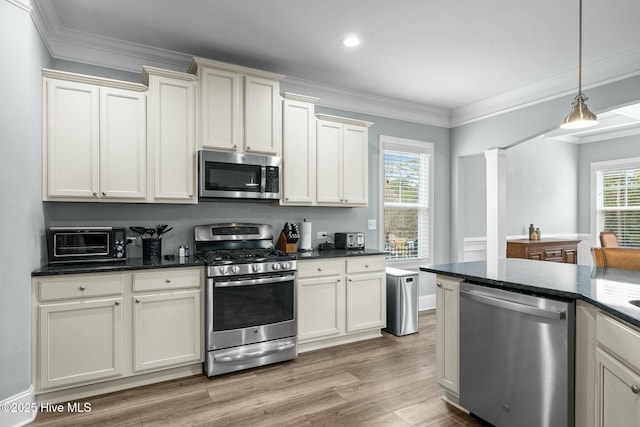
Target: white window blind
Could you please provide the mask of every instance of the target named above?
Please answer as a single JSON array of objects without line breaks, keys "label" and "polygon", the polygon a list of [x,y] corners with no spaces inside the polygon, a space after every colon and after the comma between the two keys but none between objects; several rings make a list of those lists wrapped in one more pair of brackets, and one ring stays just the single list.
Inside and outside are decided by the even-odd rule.
[{"label": "white window blind", "polygon": [[420,146],[384,143],[384,198],[383,202],[384,228],[384,249],[389,259],[401,260],[420,259],[431,260],[430,246],[430,236],[431,208],[430,186],[432,163],[432,156],[431,143]]},{"label": "white window blind", "polygon": [[596,173],[597,181],[597,223],[598,231],[610,230],[616,233],[619,246],[632,247],[640,247],[640,165],[632,167],[624,167],[601,170]]}]

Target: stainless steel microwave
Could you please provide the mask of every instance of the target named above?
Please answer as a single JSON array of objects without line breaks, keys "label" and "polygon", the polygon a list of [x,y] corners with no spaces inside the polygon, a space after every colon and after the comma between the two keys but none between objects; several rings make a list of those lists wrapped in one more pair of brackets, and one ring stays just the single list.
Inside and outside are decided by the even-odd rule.
[{"label": "stainless steel microwave", "polygon": [[124,228],[102,227],[50,227],[47,240],[49,259],[49,264],[61,264],[122,261],[126,261],[126,237]]},{"label": "stainless steel microwave", "polygon": [[280,200],[281,157],[241,153],[229,153],[207,150],[199,150],[198,174],[199,200],[214,199],[239,199]]}]

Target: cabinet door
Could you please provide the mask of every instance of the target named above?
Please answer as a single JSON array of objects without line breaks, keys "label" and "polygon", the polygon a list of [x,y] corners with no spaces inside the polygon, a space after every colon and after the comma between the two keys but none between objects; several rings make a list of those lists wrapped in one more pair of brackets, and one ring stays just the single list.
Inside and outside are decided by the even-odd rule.
[{"label": "cabinet door", "polygon": [[39,389],[60,388],[115,377],[122,374],[122,334],[123,330],[121,297],[97,300],[84,300],[55,304],[39,305],[38,310],[39,321],[38,340],[38,349],[40,369],[40,380]]},{"label": "cabinet door", "polygon": [[459,281],[452,279],[445,279],[439,276],[437,279],[436,294],[436,380],[443,387],[456,394],[460,393],[459,392]]},{"label": "cabinet door", "polygon": [[329,276],[310,279],[299,279],[298,284],[298,303],[297,307],[298,325],[298,339],[300,343],[308,340],[343,335],[345,331],[345,286],[343,276]]},{"label": "cabinet door", "polygon": [[283,105],[283,198],[281,205],[311,205],[315,202],[316,168],[316,136],[315,127],[314,104],[292,100],[284,100]]},{"label": "cabinet door", "polygon": [[563,262],[566,263],[573,264],[577,264],[577,247],[575,248],[564,248],[563,251]]},{"label": "cabinet door", "polygon": [[187,364],[202,360],[201,340],[200,295],[200,290],[147,295],[133,296],[133,334],[134,372]]},{"label": "cabinet door", "polygon": [[98,199],[99,163],[99,96],[98,87],[90,84],[51,79],[46,79],[44,139],[45,152],[43,153],[45,169],[43,191],[43,200],[54,200],[58,198],[87,199]]},{"label": "cabinet door", "polygon": [[383,328],[386,324],[386,273],[377,273],[375,274],[365,274],[351,275],[347,276],[347,332],[353,332],[375,328]]},{"label": "cabinet door", "polygon": [[316,164],[317,168],[316,187],[317,202],[320,204],[330,204],[337,205],[342,204],[343,200],[342,192],[343,170],[342,145],[342,124],[320,120],[317,121],[317,153]]},{"label": "cabinet door", "polygon": [[343,190],[344,203],[350,205],[366,205],[368,200],[368,132],[367,128],[350,125],[344,125],[343,140],[343,157],[344,161]]},{"label": "cabinet door", "polygon": [[195,82],[165,77],[150,76],[149,103],[149,136],[150,152],[149,157],[153,159],[153,200],[157,202],[184,202],[191,203],[196,201],[194,188],[196,179],[195,172],[196,151],[195,140],[195,117],[194,110]]},{"label": "cabinet door", "polygon": [[640,376],[608,353],[600,349],[596,349],[596,358],[598,369],[597,407],[596,426],[601,427],[632,426],[640,426]]},{"label": "cabinet door", "polygon": [[146,162],[147,158],[146,135],[146,94],[138,92],[112,88],[100,88],[100,197],[105,198],[130,199],[144,200],[146,196]]},{"label": "cabinet door", "polygon": [[242,99],[241,94],[242,86],[242,76],[236,73],[212,68],[203,67],[200,75],[201,79],[201,98],[200,125],[201,139],[199,143],[202,147],[233,151],[240,149],[242,142]]},{"label": "cabinet door", "polygon": [[244,148],[246,152],[254,152],[280,156],[282,143],[279,85],[278,81],[252,76],[244,76]]}]

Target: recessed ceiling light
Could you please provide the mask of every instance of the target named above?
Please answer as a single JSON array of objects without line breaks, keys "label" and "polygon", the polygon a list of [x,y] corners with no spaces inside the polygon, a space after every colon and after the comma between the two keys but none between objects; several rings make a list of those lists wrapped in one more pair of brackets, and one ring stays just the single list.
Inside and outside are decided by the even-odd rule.
[{"label": "recessed ceiling light", "polygon": [[360,44],[360,40],[358,37],[354,36],[349,36],[342,40],[344,46],[349,47],[355,47],[359,45]]}]

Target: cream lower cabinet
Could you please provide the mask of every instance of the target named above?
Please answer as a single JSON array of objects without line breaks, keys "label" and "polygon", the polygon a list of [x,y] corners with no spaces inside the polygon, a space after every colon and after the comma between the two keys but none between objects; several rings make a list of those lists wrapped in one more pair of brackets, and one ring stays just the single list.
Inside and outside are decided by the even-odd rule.
[{"label": "cream lower cabinet", "polygon": [[137,372],[200,361],[202,357],[201,299],[199,270],[170,270],[165,272],[161,270],[157,271],[134,273],[132,302],[133,310],[133,369]]},{"label": "cream lower cabinet", "polygon": [[436,281],[436,382],[445,389],[445,397],[457,404],[459,399],[459,292],[461,279],[438,275]]},{"label": "cream lower cabinet", "polygon": [[596,353],[595,357],[597,369],[596,404],[596,427],[640,426],[640,331],[636,328],[599,312],[596,316]]},{"label": "cream lower cabinet", "polygon": [[298,261],[298,281],[297,304],[298,334],[299,351],[306,351],[381,336],[381,329],[386,325],[386,280],[384,256],[361,256],[344,258],[330,258]]},{"label": "cream lower cabinet", "polygon": [[[118,272],[98,274],[81,274],[32,277],[32,332],[33,380],[38,401],[61,401],[98,394],[201,372],[202,350],[202,269],[186,267],[139,272]],[[137,279],[140,288],[134,293]]]}]

